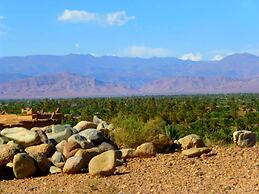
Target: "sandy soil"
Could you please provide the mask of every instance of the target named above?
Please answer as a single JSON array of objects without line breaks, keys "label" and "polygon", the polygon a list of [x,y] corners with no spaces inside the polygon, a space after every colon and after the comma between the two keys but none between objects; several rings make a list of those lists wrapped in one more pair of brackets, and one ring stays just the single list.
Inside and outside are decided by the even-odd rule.
[{"label": "sandy soil", "polygon": [[91,178],[86,174],[66,175],[62,174],[50,175],[43,177],[39,177],[20,180],[4,180],[0,182],[0,191],[5,194],[10,193],[73,193],[135,193],[175,193],[179,194],[184,193],[214,194],[223,193],[238,193],[242,194],[247,193],[251,194],[255,193],[259,193],[259,146],[252,148],[247,148],[243,149],[235,147],[217,147],[213,148],[212,154],[198,158],[185,158],[180,153],[164,154],[160,154],[153,158],[140,159],[138,158],[129,160],[125,165],[118,167],[116,174],[112,176],[103,178]]}]

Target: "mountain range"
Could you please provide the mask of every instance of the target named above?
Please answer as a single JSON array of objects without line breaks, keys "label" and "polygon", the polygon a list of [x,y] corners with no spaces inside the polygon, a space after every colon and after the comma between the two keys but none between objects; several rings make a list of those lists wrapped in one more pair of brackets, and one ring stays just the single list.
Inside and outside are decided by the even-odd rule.
[{"label": "mountain range", "polygon": [[121,96],[136,95],[159,94],[191,94],[224,93],[259,93],[259,57],[247,53],[230,55],[219,61],[186,61],[171,57],[169,58],[159,58],[155,57],[146,59],[142,58],[135,58],[108,56],[98,57],[90,55],[83,55],[71,54],[63,56],[45,55],[38,55],[18,57],[6,57],[0,58],[0,98],[33,98],[56,97],[75,97],[98,96]]}]

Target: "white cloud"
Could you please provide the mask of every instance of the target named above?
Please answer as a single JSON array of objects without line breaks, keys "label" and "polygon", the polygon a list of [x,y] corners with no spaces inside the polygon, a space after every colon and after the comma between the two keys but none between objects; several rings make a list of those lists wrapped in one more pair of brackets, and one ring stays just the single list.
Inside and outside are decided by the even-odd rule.
[{"label": "white cloud", "polygon": [[86,11],[80,10],[71,10],[65,9],[62,14],[58,17],[58,20],[64,22],[86,22],[95,21],[97,19],[97,15],[95,13],[91,13]]},{"label": "white cloud", "polygon": [[215,55],[212,59],[214,61],[218,61],[222,60],[225,56],[226,55],[222,55],[218,54],[219,55]]},{"label": "white cloud", "polygon": [[195,54],[191,53],[186,53],[188,54],[184,54],[180,59],[185,60],[197,61],[201,61],[203,57],[202,56],[200,53]]},{"label": "white cloud", "polygon": [[157,48],[142,46],[131,46],[129,47],[124,49],[117,54],[122,56],[137,57],[145,57],[143,58],[152,57],[165,57],[172,56],[172,51],[168,49],[162,48]]},{"label": "white cloud", "polygon": [[106,15],[106,20],[109,26],[110,25],[116,25],[121,26],[128,22],[128,21],[136,19],[136,17],[134,16],[127,16],[126,12],[124,11],[119,11],[115,12],[109,13]]},{"label": "white cloud", "polygon": [[133,20],[137,17],[133,16],[128,16],[124,10],[103,14],[89,12],[82,10],[72,10],[66,9],[58,16],[58,20],[62,22],[66,22],[83,23],[93,22],[96,23],[111,26],[116,26],[114,25],[121,26],[127,23],[128,21]]}]

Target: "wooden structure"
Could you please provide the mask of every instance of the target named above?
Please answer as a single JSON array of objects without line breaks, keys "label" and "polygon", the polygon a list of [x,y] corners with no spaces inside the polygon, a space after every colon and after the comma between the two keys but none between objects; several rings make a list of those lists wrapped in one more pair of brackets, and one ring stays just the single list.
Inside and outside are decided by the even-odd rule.
[{"label": "wooden structure", "polygon": [[21,114],[19,115],[12,114],[8,114],[4,112],[0,113],[0,131],[4,128],[17,127],[23,127],[29,129],[33,128],[34,127],[42,127],[54,124],[60,124],[62,120],[62,115],[59,108],[55,110],[57,111],[51,112],[45,112],[39,113],[41,112],[36,112],[32,109],[30,108],[26,108],[21,110]]}]

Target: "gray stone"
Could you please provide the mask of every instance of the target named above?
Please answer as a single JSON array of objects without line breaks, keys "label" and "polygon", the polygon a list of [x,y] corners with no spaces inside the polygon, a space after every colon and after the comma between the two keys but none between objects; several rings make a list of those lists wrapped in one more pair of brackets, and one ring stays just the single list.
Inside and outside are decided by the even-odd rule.
[{"label": "gray stone", "polygon": [[72,174],[79,173],[82,169],[86,168],[86,165],[83,159],[83,157],[73,156],[75,157],[70,157],[65,163],[64,167],[63,168],[63,172],[68,174]]},{"label": "gray stone", "polygon": [[256,134],[253,132],[245,130],[241,130],[239,131],[235,131],[233,134],[233,139],[235,144],[241,147],[251,147],[255,145],[256,145]]},{"label": "gray stone", "polygon": [[89,170],[89,174],[93,176],[107,176],[111,175],[115,172],[116,168],[116,163],[115,152],[114,150],[110,150],[98,155],[91,159],[88,166]]},{"label": "gray stone", "polygon": [[41,153],[36,153],[36,152],[34,153],[30,153],[29,156],[31,156],[36,162],[38,168],[41,172],[45,172],[49,171],[49,169],[52,165],[51,161],[46,157],[47,156]]},{"label": "gray stone", "polygon": [[196,147],[188,149],[187,150],[183,150],[182,153],[184,156],[191,157],[198,157],[202,155],[202,154],[206,154],[210,152],[211,150],[211,149],[207,147],[203,147],[195,148]]},{"label": "gray stone", "polygon": [[36,172],[36,168],[34,159],[27,154],[25,153],[19,153],[15,155],[13,161],[13,170],[15,177],[19,179],[21,178],[25,178],[33,176]]},{"label": "gray stone", "polygon": [[205,147],[205,145],[203,141],[198,135],[192,134],[190,135],[188,135],[178,140],[178,141],[180,144],[183,150],[191,148],[194,148]]},{"label": "gray stone", "polygon": [[79,132],[86,129],[91,128],[96,128],[97,126],[95,123],[87,121],[81,121],[78,123],[73,128],[75,129]]},{"label": "gray stone", "polygon": [[95,144],[93,145],[98,145],[102,143],[104,139],[104,135],[100,130],[94,129],[87,129],[82,131],[78,134],[84,137],[88,140],[89,140]]},{"label": "gray stone", "polygon": [[94,144],[86,139],[86,138],[78,134],[76,134],[72,135],[72,136],[68,138],[68,142],[73,141],[78,143],[81,147],[81,148],[85,149],[89,149],[95,146],[94,145]]},{"label": "gray stone", "polygon": [[112,145],[106,142],[102,142],[98,147],[101,151],[102,152],[104,152],[110,150],[115,150],[115,147]]},{"label": "gray stone", "polygon": [[149,143],[140,144],[142,145],[138,146],[134,154],[139,157],[151,157],[156,155],[156,151],[155,147],[153,143],[147,142]]},{"label": "gray stone", "polygon": [[88,149],[79,149],[74,156],[78,156],[83,157],[85,164],[88,166],[89,163],[92,158],[100,154],[101,152],[99,148],[95,147],[94,148]]},{"label": "gray stone", "polygon": [[51,166],[49,170],[50,173],[53,174],[61,173],[62,171],[62,169],[55,166]]},{"label": "gray stone", "polygon": [[40,143],[40,138],[38,134],[34,131],[31,131],[26,129],[22,127],[15,127],[13,128],[6,128],[1,131],[1,135],[8,138],[8,139],[12,140],[21,145],[24,147],[29,147],[27,146],[35,145]]},{"label": "gray stone", "polygon": [[63,167],[65,162],[65,158],[61,152],[57,151],[52,155],[51,160],[54,165],[58,167]]},{"label": "gray stone", "polygon": [[47,133],[47,137],[50,139],[54,139],[57,143],[59,143],[64,140],[67,140],[73,133],[71,129],[69,128],[65,128],[63,131],[51,133]]}]

